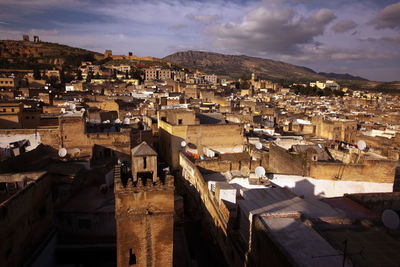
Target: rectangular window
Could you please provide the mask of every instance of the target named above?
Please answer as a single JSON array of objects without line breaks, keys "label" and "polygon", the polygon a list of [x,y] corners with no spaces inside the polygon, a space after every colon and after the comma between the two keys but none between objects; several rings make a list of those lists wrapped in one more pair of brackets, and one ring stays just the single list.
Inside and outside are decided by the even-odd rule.
[{"label": "rectangular window", "polygon": [[146,169],[147,167],[147,157],[143,157],[143,168]]},{"label": "rectangular window", "polygon": [[129,265],[135,265],[136,263],[136,257],[135,252],[134,254],[131,247],[129,250]]},{"label": "rectangular window", "polygon": [[178,122],[179,125],[182,125],[183,120],[181,119],[179,119]]}]

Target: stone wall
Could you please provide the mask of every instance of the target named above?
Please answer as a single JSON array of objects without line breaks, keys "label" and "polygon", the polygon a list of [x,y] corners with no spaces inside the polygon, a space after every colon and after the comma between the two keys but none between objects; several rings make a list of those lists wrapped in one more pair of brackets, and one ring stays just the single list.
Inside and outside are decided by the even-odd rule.
[{"label": "stone wall", "polygon": [[267,170],[274,173],[283,174],[290,174],[294,175],[307,176],[307,167],[306,169],[307,164],[306,160],[300,154],[290,153],[285,150],[285,149],[273,144],[270,144],[269,159]]},{"label": "stone wall", "polygon": [[394,161],[382,160],[369,160],[362,163],[364,164],[348,164],[329,162],[310,162],[310,167],[308,176],[320,179],[335,179],[351,181],[363,181],[383,183],[393,183],[395,175],[395,169],[399,162]]},{"label": "stone wall", "polygon": [[190,189],[196,196],[194,198],[201,202],[196,204],[204,209],[205,214],[202,218],[202,223],[208,226],[207,230],[218,245],[221,250],[226,261],[228,262],[229,266],[245,266],[244,252],[242,247],[234,240],[234,237],[230,236],[231,226],[222,212],[216,199],[210,192],[208,189],[207,183],[205,182],[201,173],[194,163],[189,160],[184,154],[180,153],[180,165],[182,169],[182,176],[189,185]]},{"label": "stone wall", "polygon": [[0,266],[21,266],[32,254],[38,247],[46,236],[50,233],[53,223],[53,212],[51,192],[51,177],[43,174],[40,178],[15,194],[6,201],[0,204],[0,234],[2,246],[0,246]]}]

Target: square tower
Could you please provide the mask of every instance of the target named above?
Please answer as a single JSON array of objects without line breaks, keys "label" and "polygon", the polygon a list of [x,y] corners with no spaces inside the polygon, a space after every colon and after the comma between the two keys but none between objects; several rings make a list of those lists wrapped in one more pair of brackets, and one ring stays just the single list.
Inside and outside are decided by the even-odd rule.
[{"label": "square tower", "polygon": [[158,181],[157,170],[157,153],[145,142],[143,142],[131,150],[132,160],[132,170],[133,182],[137,182],[140,177],[145,185],[149,179],[153,183]]},{"label": "square tower", "polygon": [[118,267],[133,266],[172,266],[173,262],[173,239],[174,195],[174,177],[169,175],[160,179],[157,175],[157,154],[148,144],[144,142],[132,149],[132,172],[128,171],[127,166],[122,167],[117,165],[115,169],[114,177],[115,211],[117,239],[117,263]]}]

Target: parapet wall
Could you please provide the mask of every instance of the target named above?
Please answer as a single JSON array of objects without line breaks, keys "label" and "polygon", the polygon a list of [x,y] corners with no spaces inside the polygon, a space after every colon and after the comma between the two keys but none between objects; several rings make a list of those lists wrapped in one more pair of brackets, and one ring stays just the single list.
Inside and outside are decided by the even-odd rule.
[{"label": "parapet wall", "polygon": [[314,178],[321,179],[334,179],[352,181],[361,181],[383,183],[393,183],[395,175],[395,169],[398,164],[396,161],[378,160],[370,160],[362,162],[364,164],[347,164],[331,162],[310,162],[309,176]]},{"label": "parapet wall", "polygon": [[344,195],[348,198],[358,203],[379,214],[381,214],[384,210],[389,209],[400,210],[400,192],[394,192],[392,193],[372,193],[356,194],[352,194]]}]

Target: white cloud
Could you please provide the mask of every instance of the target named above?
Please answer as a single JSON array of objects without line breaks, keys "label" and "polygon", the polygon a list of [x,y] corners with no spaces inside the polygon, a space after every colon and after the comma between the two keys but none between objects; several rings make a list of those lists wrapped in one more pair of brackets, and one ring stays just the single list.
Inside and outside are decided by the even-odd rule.
[{"label": "white cloud", "polygon": [[275,53],[288,54],[295,54],[301,52],[302,46],[310,44],[318,45],[318,42],[314,38],[323,34],[327,25],[337,17],[332,10],[324,9],[320,9],[313,14],[307,17],[301,15],[297,13],[291,8],[267,4],[259,7],[251,11],[245,15],[240,23],[228,22],[207,27],[206,32],[216,37],[216,43],[217,47],[234,50],[240,53],[250,53],[254,55],[266,55]]}]

